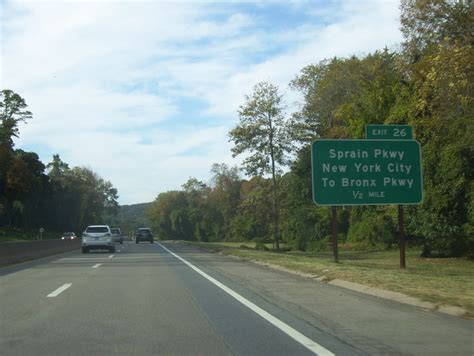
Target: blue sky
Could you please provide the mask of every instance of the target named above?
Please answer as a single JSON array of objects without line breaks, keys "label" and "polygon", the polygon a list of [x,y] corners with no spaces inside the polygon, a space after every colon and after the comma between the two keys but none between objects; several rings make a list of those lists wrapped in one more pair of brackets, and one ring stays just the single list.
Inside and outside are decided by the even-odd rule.
[{"label": "blue sky", "polygon": [[87,166],[118,187],[121,204],[152,201],[160,192],[179,188],[190,176],[207,181],[212,163],[239,164],[240,160],[232,158],[227,133],[238,121],[236,110],[258,81],[269,80],[277,84],[285,98],[289,114],[298,107],[301,97],[287,86],[304,66],[335,56],[362,55],[383,47],[396,48],[400,40],[398,2],[381,0],[341,1],[271,1],[260,2],[240,1],[73,1],[0,1],[1,31],[0,83],[2,87],[14,90],[25,98],[34,116],[27,124],[21,126],[21,137],[15,142],[18,148],[35,151],[45,163],[57,152],[70,166]]}]

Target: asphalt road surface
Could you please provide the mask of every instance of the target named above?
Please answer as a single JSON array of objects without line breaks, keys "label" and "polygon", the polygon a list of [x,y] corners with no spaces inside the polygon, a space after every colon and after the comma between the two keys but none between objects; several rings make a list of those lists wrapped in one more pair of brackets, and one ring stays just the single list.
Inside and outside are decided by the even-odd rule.
[{"label": "asphalt road surface", "polygon": [[232,355],[355,355],[377,354],[404,355],[474,355],[474,322],[360,294],[329,285],[175,243],[125,243],[117,247],[116,253],[98,252],[82,254],[78,251],[0,269],[0,355]]}]

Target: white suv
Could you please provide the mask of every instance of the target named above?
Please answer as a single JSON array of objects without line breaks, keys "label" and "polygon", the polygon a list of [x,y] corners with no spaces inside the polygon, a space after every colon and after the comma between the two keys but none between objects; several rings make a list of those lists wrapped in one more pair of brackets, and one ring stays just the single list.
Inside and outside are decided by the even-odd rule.
[{"label": "white suv", "polygon": [[115,252],[115,242],[110,229],[109,225],[91,225],[86,228],[82,235],[82,253],[88,253],[92,249],[107,249],[111,252]]}]

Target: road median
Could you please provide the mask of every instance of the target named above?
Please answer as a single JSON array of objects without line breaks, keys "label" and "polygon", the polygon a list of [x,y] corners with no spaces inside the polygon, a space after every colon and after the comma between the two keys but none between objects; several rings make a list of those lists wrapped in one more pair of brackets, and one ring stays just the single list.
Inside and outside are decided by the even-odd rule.
[{"label": "road median", "polygon": [[37,259],[77,249],[79,249],[81,244],[79,239],[73,240],[64,240],[56,239],[54,240],[28,241],[18,242],[12,242],[0,243],[0,266],[5,266],[19,263]]}]

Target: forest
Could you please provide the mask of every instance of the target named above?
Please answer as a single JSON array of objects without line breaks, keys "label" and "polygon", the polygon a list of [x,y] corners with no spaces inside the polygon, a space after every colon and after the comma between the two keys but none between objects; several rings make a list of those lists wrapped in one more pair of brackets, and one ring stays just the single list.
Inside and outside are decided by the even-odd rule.
[{"label": "forest", "polygon": [[[329,208],[316,206],[311,199],[311,162],[310,143],[316,139],[363,139],[366,124],[404,124],[413,127],[414,137],[422,145],[424,193],[423,204],[405,207],[406,230],[409,246],[420,248],[422,256],[474,256],[474,190],[473,33],[474,13],[471,1],[432,0],[428,1],[402,0],[400,26],[404,39],[397,50],[385,48],[366,55],[343,58],[329,58],[302,68],[288,86],[302,94],[303,101],[296,112],[286,113],[285,99],[278,87],[269,81],[258,83],[239,108],[237,125],[229,132],[233,155],[244,157],[241,168],[216,163],[211,167],[212,179],[208,183],[192,177],[182,185],[182,190],[160,193],[146,213],[157,236],[162,239],[205,241],[255,241],[262,246],[264,242],[273,242],[277,249],[281,247],[306,251],[328,249],[331,230],[331,212]],[[339,241],[353,248],[398,248],[397,206],[349,206],[338,209]]]}]

